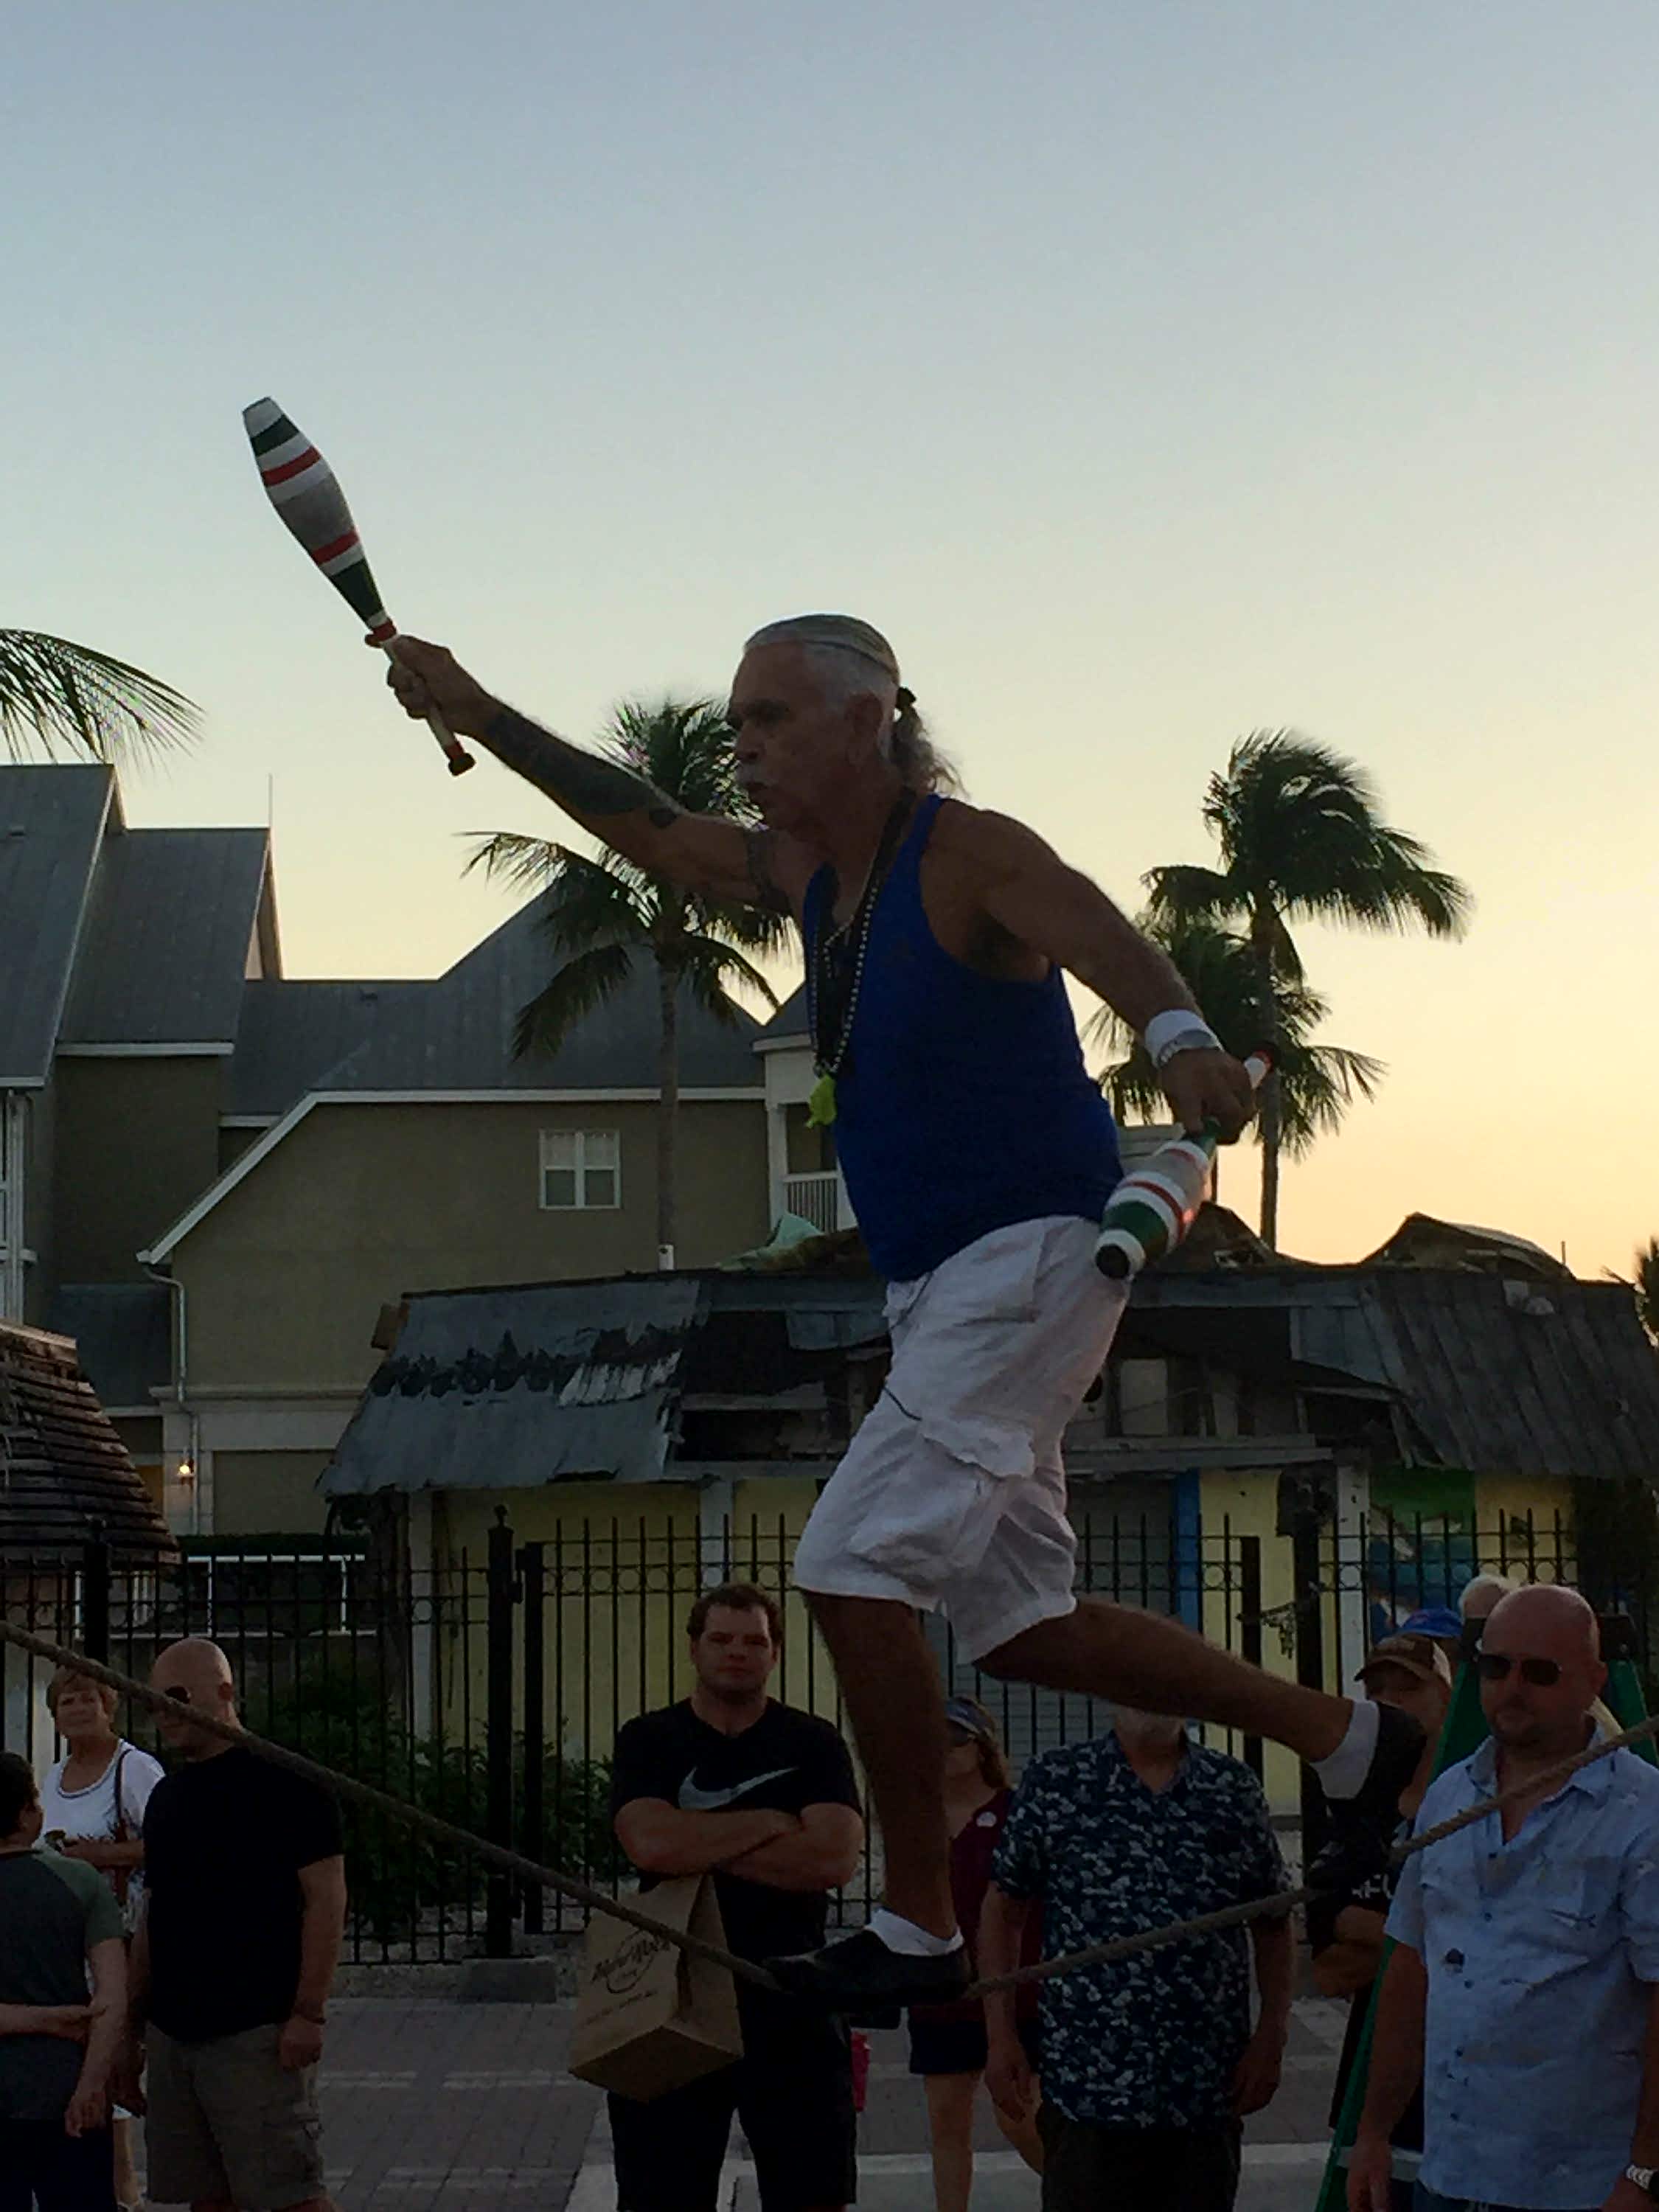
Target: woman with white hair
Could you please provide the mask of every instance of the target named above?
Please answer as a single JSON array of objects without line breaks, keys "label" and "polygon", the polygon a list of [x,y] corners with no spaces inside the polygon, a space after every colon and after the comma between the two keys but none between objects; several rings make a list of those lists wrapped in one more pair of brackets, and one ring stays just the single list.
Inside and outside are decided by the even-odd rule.
[{"label": "woman with white hair", "polygon": [[[51,1766],[41,1784],[42,1837],[49,1846],[96,1869],[108,1881],[123,1907],[128,1929],[134,1925],[143,1863],[143,1825],[145,1806],[163,1771],[156,1759],[119,1736],[114,1726],[117,1692],[70,1668],[59,1668],[48,1684],[46,1698],[65,1753]],[[113,2123],[116,2197],[122,2207],[130,2209],[140,2201],[133,2160],[131,2117],[118,2107]]]},{"label": "woman with white hair", "polygon": [[1487,1619],[1502,1599],[1520,1586],[1514,1578],[1503,1574],[1487,1571],[1477,1573],[1465,1586],[1458,1601],[1459,1613],[1463,1620]]}]

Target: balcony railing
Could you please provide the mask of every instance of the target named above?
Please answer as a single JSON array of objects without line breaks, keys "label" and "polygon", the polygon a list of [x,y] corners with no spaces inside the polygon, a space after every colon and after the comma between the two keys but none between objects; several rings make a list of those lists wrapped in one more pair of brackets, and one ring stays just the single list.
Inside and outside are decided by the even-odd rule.
[{"label": "balcony railing", "polygon": [[833,1170],[789,1175],[783,1181],[783,1208],[809,1221],[823,1234],[856,1225],[840,1172]]}]

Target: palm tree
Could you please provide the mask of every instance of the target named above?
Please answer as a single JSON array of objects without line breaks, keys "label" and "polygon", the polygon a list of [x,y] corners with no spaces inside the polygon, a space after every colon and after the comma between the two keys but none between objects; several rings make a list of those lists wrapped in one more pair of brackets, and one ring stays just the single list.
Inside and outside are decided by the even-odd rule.
[{"label": "palm tree", "polygon": [[[1455,938],[1466,929],[1473,900],[1466,884],[1430,865],[1430,854],[1418,840],[1382,821],[1375,785],[1357,764],[1294,732],[1260,730],[1234,745],[1225,770],[1210,780],[1201,812],[1220,846],[1220,868],[1177,865],[1153,869],[1146,878],[1152,915],[1174,922],[1200,920],[1240,923],[1257,972],[1259,1002],[1276,1018],[1278,983],[1302,983],[1304,969],[1288,926],[1297,921],[1325,921],[1382,933],[1420,926],[1431,937]],[[1263,1163],[1261,1234],[1272,1245],[1277,1234],[1279,1154],[1286,1135],[1283,1078],[1271,1074],[1261,1089],[1261,1122]],[[1266,1041],[1279,1050],[1285,1040],[1271,1030]]]},{"label": "palm tree", "polygon": [[14,760],[21,760],[32,745],[40,745],[50,760],[63,752],[110,761],[126,752],[163,750],[188,741],[196,734],[197,708],[187,698],[155,678],[100,652],[44,633],[0,629],[0,747]]},{"label": "palm tree", "polygon": [[[1207,920],[1178,921],[1151,915],[1142,919],[1144,931],[1169,953],[1225,1048],[1240,1059],[1275,1036],[1278,1040],[1281,1149],[1291,1158],[1304,1157],[1321,1133],[1334,1133],[1355,1098],[1371,1099],[1384,1072],[1382,1062],[1362,1053],[1309,1041],[1328,1012],[1327,1003],[1304,981],[1275,976],[1270,1008],[1262,1000],[1259,968],[1246,937]],[[1115,1115],[1157,1115],[1165,1099],[1139,1033],[1109,1007],[1102,1006],[1085,1024],[1085,1039],[1105,1045],[1121,1055],[1100,1075]]]},{"label": "palm tree", "polygon": [[1639,1248],[1634,1256],[1634,1286],[1638,1314],[1650,1336],[1659,1342],[1659,1237],[1650,1237],[1644,1247]]},{"label": "palm tree", "polygon": [[[787,941],[787,919],[763,910],[711,900],[641,869],[607,847],[593,860],[556,843],[505,831],[478,837],[466,866],[544,893],[542,922],[558,963],[546,986],[518,1014],[512,1042],[514,1055],[556,1051],[578,1024],[626,985],[641,957],[655,967],[659,1008],[658,1244],[669,1267],[676,1239],[679,997],[682,984],[701,1011],[729,1025],[741,1012],[728,987],[740,981],[776,1008],[776,994],[747,955],[774,953]],[[638,772],[689,811],[757,818],[735,780],[731,735],[721,709],[709,700],[625,702],[617,708],[599,746],[605,756]]]}]

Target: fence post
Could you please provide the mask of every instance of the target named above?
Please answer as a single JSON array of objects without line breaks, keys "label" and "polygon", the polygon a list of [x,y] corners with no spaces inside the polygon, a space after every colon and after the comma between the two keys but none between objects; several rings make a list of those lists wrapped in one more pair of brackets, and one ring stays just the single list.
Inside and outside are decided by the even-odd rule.
[{"label": "fence post", "polygon": [[[1240,1626],[1240,1656],[1249,1663],[1260,1668],[1262,1662],[1262,1629],[1261,1540],[1259,1535],[1249,1534],[1238,1538],[1240,1569],[1238,1602]],[[1243,1746],[1244,1760],[1260,1782],[1264,1771],[1263,1743],[1261,1735],[1246,1735]]]},{"label": "fence post", "polygon": [[82,1550],[82,1595],[81,1648],[86,1656],[106,1665],[110,1654],[110,1613],[112,1562],[111,1550],[100,1530],[95,1528]]},{"label": "fence post", "polygon": [[[487,1579],[486,1772],[486,1834],[489,1841],[511,1849],[513,1841],[514,1745],[513,1736],[514,1535],[503,1506],[498,1505],[489,1538]],[[511,1955],[512,1881],[506,1875],[492,1874],[487,1878],[484,1954],[493,1959]]]},{"label": "fence post", "polygon": [[[535,1541],[520,1550],[519,1562],[524,1604],[523,1653],[525,1765],[521,1850],[540,1863],[544,1857],[545,1841],[545,1783],[543,1752],[546,1731],[544,1714],[544,1545]],[[527,1884],[523,1894],[523,1923],[527,1935],[543,1933],[544,1892],[539,1884]]]},{"label": "fence post", "polygon": [[[1291,1540],[1296,1677],[1302,1685],[1324,1689],[1324,1647],[1319,1536],[1328,1504],[1328,1491],[1322,1468],[1284,1474],[1279,1483],[1279,1529]],[[1301,1769],[1300,1808],[1304,1867],[1315,1856],[1324,1841],[1328,1819],[1323,1795],[1310,1767]]]}]

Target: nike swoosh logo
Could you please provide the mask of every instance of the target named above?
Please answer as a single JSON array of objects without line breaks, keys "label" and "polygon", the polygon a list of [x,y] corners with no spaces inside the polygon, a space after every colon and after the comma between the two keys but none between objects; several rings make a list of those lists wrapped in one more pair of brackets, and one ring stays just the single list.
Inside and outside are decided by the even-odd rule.
[{"label": "nike swoosh logo", "polygon": [[769,1781],[787,1776],[796,1771],[793,1766],[774,1770],[752,1777],[739,1784],[723,1790],[709,1790],[699,1787],[695,1781],[696,1769],[694,1765],[682,1782],[678,1792],[678,1805],[681,1809],[703,1811],[722,1809],[731,1805],[735,1800]]}]

